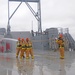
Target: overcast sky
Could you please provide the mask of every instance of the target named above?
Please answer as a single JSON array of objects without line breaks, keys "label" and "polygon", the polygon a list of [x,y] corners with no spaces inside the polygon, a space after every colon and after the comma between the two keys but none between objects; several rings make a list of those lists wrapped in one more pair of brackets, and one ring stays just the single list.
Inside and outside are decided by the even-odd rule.
[{"label": "overcast sky", "polygon": [[[47,28],[56,27],[69,28],[69,32],[70,32],[72,36],[75,36],[75,0],[41,0],[41,14],[42,26],[42,30],[45,30]],[[32,28],[32,20],[33,22],[33,30],[36,31],[38,30],[37,21],[34,16],[33,16],[31,12],[25,4],[26,3],[22,3],[22,5],[20,7],[11,19],[10,21],[11,31],[30,31]],[[2,28],[4,28],[2,27],[7,28],[8,14],[8,0],[0,0],[0,27]],[[10,2],[10,15],[12,14],[15,9],[18,5],[20,3],[14,2]],[[36,10],[37,7],[37,4],[31,3],[30,4],[36,12],[37,8]]]}]

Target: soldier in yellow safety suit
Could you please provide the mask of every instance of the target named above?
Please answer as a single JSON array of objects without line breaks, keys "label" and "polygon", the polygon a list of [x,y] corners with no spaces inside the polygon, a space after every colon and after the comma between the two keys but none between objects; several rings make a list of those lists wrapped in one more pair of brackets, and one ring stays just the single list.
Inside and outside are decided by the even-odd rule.
[{"label": "soldier in yellow safety suit", "polygon": [[20,56],[21,60],[23,58],[25,58],[24,54],[26,50],[26,43],[24,39],[25,38],[22,38],[21,47],[21,51]]},{"label": "soldier in yellow safety suit", "polygon": [[26,59],[29,59],[29,54],[30,54],[32,59],[34,59],[33,51],[32,46],[32,44],[30,40],[28,39],[30,38],[26,38],[26,48],[27,46],[26,51]]},{"label": "soldier in yellow safety suit", "polygon": [[32,59],[34,58],[34,55],[32,45],[32,43],[33,42],[29,41],[29,49],[30,47],[29,54],[30,54]]},{"label": "soldier in yellow safety suit", "polygon": [[64,59],[64,43],[63,36],[64,35],[60,34],[58,39],[56,41],[59,46],[60,55],[60,59]]},{"label": "soldier in yellow safety suit", "polygon": [[16,54],[16,58],[18,58],[18,56],[21,50],[21,40],[22,39],[18,38],[17,45],[16,51],[17,49]]}]

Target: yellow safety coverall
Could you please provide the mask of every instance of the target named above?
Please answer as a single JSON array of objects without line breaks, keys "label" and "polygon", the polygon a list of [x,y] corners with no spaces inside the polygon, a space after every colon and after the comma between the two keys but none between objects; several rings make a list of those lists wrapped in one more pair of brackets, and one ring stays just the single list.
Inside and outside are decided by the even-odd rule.
[{"label": "yellow safety coverall", "polygon": [[56,41],[59,46],[60,55],[60,59],[64,59],[64,43],[63,39],[59,37]]},{"label": "yellow safety coverall", "polygon": [[26,48],[27,46],[26,51],[26,57],[27,59],[31,57],[28,56],[31,55],[32,60],[34,57],[33,53],[32,44],[29,40],[26,44]]},{"label": "yellow safety coverall", "polygon": [[20,58],[25,58],[24,52],[26,51],[26,45],[25,41],[22,41],[21,51],[20,56]]},{"label": "yellow safety coverall", "polygon": [[16,54],[16,58],[18,58],[18,56],[21,50],[21,42],[20,39],[17,43],[17,46],[16,51],[17,49]]}]

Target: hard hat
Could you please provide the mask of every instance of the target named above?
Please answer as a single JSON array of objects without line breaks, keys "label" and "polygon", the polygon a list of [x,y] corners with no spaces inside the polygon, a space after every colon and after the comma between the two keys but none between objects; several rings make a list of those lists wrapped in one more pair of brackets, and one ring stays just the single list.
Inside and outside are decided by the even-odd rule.
[{"label": "hard hat", "polygon": [[24,41],[24,38],[22,38],[22,41]]},{"label": "hard hat", "polygon": [[60,36],[62,39],[63,35],[64,34],[59,34],[59,38]]},{"label": "hard hat", "polygon": [[18,40],[21,40],[21,38],[18,38]]},{"label": "hard hat", "polygon": [[29,41],[29,38],[26,38],[26,41]]}]

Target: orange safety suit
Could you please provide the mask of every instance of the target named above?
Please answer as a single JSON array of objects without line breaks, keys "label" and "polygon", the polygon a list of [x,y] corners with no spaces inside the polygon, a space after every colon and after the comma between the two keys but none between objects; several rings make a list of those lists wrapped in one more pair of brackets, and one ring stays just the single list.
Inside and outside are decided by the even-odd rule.
[{"label": "orange safety suit", "polygon": [[20,58],[25,58],[24,53],[26,50],[26,44],[23,38],[21,45],[21,49]]},{"label": "orange safety suit", "polygon": [[34,57],[33,53],[32,44],[29,39],[27,42],[26,40],[26,48],[27,46],[26,51],[26,58],[29,59],[30,58],[29,55],[31,55],[32,60]]},{"label": "orange safety suit", "polygon": [[18,56],[21,50],[21,42],[22,41],[18,40],[17,45],[16,51],[17,49],[16,54],[16,58],[18,58]]},{"label": "orange safety suit", "polygon": [[29,43],[29,49],[30,47],[29,54],[30,54],[32,59],[34,58],[33,50],[32,46],[32,42],[30,40]]},{"label": "orange safety suit", "polygon": [[57,42],[59,46],[60,56],[61,59],[64,59],[64,42],[62,37],[60,37],[55,41]]},{"label": "orange safety suit", "polygon": [[26,59],[29,59],[29,50],[30,50],[29,46],[29,42],[26,42]]}]

